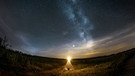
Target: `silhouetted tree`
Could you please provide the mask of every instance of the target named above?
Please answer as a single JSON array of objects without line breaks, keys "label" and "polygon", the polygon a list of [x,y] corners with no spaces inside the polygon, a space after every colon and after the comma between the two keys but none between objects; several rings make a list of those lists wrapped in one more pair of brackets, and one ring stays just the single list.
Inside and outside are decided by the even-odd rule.
[{"label": "silhouetted tree", "polygon": [[7,37],[5,35],[4,38],[0,37],[0,47],[5,48],[9,47],[10,45],[8,43]]},{"label": "silhouetted tree", "polygon": [[3,40],[0,36],[0,45],[1,47],[2,43]]}]

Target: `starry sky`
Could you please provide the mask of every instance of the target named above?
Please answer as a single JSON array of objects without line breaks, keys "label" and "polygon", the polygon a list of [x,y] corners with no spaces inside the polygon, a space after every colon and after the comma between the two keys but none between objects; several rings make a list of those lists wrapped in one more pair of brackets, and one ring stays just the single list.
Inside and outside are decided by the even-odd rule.
[{"label": "starry sky", "polygon": [[0,0],[0,36],[7,36],[9,42],[12,46],[11,48],[28,54],[41,56],[48,57],[64,58],[68,56],[70,56],[74,58],[81,58],[92,57],[111,54],[119,52],[135,47],[135,1],[133,0]]}]

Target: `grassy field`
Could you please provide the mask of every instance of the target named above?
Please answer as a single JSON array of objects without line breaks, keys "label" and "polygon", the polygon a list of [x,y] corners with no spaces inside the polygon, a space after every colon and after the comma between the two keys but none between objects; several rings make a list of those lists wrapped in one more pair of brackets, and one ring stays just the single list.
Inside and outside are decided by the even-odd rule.
[{"label": "grassy field", "polygon": [[33,56],[21,53],[21,52],[16,51],[0,47],[0,76],[121,76],[123,67],[128,60],[135,54],[135,49],[131,49],[120,53],[107,56],[97,57],[93,58],[77,59],[73,59],[71,62],[74,68],[74,70],[70,70],[68,71],[64,70],[64,67],[66,63],[66,60],[64,59],[47,58],[45,57]]}]

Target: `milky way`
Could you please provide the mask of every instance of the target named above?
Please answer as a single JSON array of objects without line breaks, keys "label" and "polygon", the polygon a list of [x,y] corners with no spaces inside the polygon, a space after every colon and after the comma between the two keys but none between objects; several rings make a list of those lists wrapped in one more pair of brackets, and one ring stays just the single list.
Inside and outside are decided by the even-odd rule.
[{"label": "milky way", "polygon": [[[76,32],[79,36],[81,40],[81,41],[78,42],[82,44],[83,43],[87,43],[88,40],[92,40],[92,35],[90,35],[90,33],[93,28],[93,26],[90,22],[90,21],[85,14],[85,12],[81,6],[81,4],[79,0],[63,0],[62,3],[63,10],[67,17],[73,24],[75,26],[73,26],[76,31]],[[77,41],[74,45],[73,43],[73,47],[76,47],[74,46],[78,45],[78,43]]]}]

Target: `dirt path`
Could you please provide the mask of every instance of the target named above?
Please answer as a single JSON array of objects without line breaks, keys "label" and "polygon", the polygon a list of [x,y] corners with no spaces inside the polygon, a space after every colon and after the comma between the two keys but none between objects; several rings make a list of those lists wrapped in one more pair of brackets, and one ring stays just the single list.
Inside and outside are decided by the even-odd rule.
[{"label": "dirt path", "polygon": [[123,76],[135,76],[135,56],[132,58],[131,58],[125,67],[126,69],[124,70],[125,74],[124,72],[125,75]]}]

